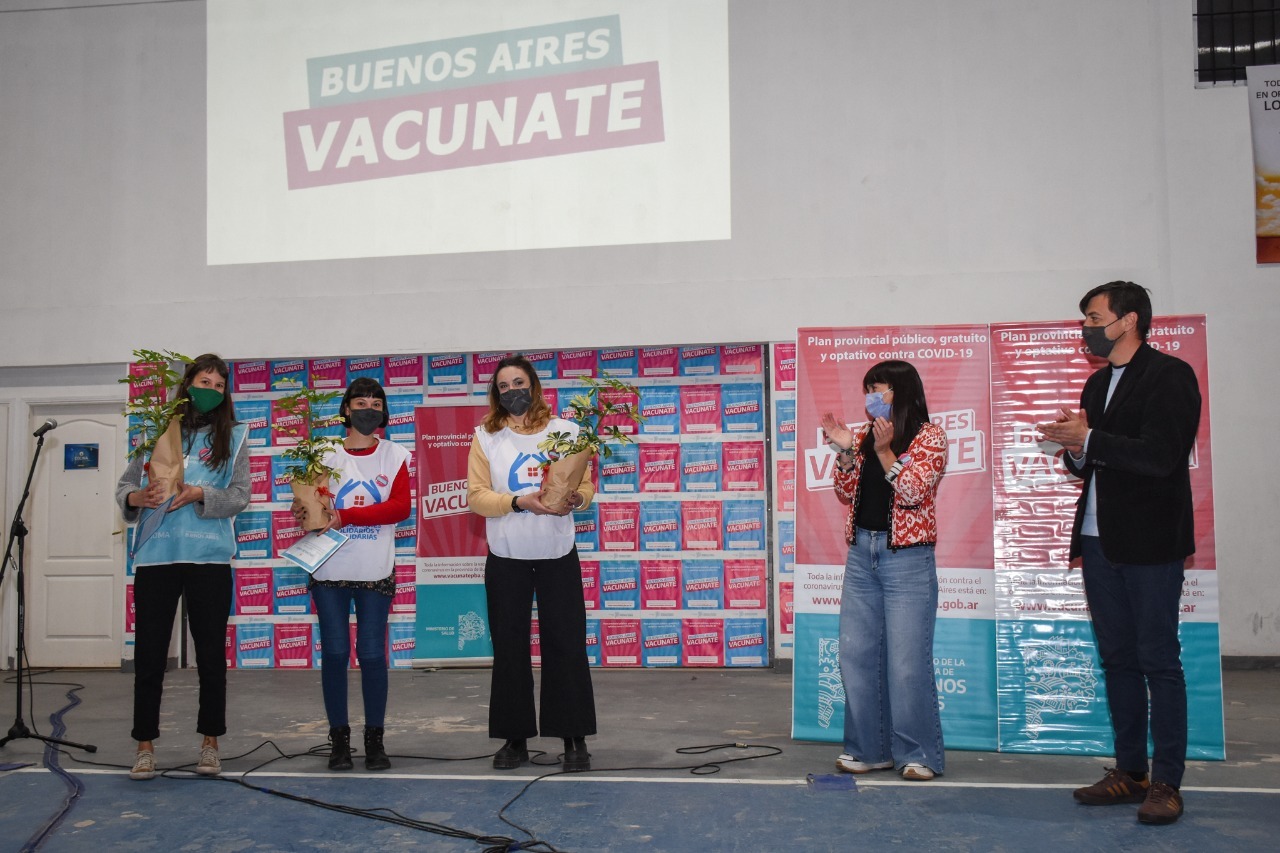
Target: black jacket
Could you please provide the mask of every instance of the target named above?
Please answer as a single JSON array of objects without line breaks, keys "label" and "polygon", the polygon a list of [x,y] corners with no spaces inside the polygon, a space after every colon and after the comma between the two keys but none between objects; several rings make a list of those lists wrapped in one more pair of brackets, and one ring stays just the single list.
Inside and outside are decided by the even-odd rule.
[{"label": "black jacket", "polygon": [[1194,553],[1193,507],[1188,458],[1194,445],[1202,407],[1197,378],[1188,363],[1142,344],[1124,370],[1109,405],[1105,405],[1113,368],[1109,365],[1087,379],[1080,401],[1092,430],[1083,467],[1075,465],[1069,454],[1063,454],[1068,469],[1085,481],[1077,506],[1070,550],[1072,559],[1081,554],[1080,535],[1091,480],[1097,480],[1096,513],[1100,542],[1106,558],[1113,563],[1152,564],[1177,561]]}]

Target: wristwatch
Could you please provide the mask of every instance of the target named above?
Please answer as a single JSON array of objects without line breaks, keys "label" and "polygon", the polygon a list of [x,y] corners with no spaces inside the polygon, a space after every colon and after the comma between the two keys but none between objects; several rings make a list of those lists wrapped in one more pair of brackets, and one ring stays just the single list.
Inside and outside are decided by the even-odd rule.
[{"label": "wristwatch", "polygon": [[527,511],[519,506],[517,502],[518,500],[518,496],[513,496],[511,502],[511,507],[513,512],[518,513],[526,512]]}]

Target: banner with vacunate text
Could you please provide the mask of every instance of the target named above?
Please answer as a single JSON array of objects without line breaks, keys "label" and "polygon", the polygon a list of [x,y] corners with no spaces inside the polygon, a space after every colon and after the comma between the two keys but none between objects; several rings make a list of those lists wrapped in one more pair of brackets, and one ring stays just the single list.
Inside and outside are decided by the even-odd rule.
[{"label": "banner with vacunate text", "polygon": [[949,444],[947,466],[938,493],[939,540],[936,550],[939,589],[934,660],[945,742],[952,748],[995,749],[996,724],[991,491],[991,471],[988,462],[990,423],[989,341],[987,325],[800,328],[797,336],[794,627],[793,738],[837,742],[843,739],[844,693],[839,670],[839,609],[847,547],[842,534],[846,509],[833,492],[834,453],[827,445],[819,420],[827,410],[854,429],[866,421],[863,379],[869,368],[882,360],[902,359],[914,365],[922,377],[931,419],[946,431]]},{"label": "banner with vacunate text", "polygon": [[[1111,755],[1113,742],[1103,674],[1099,663],[1079,567],[1067,564],[1075,508],[1083,484],[1061,463],[1062,447],[1040,440],[1035,424],[1055,419],[1061,407],[1077,409],[1086,379],[1107,363],[1084,352],[1079,320],[1058,322],[996,324],[991,327],[992,421],[995,520],[996,640],[1000,751]],[[1194,316],[1155,317],[1147,341],[1152,347],[1187,361],[1199,378],[1202,401],[1201,418],[1191,461],[1196,553],[1186,563],[1179,632],[1188,694],[1189,758],[1221,759],[1225,756],[1220,658],[1205,317]]]},{"label": "banner with vacunate text", "polygon": [[474,431],[489,409],[486,405],[445,405],[417,407],[415,413],[418,518],[415,641],[414,666],[489,664],[493,658],[484,585],[484,567],[487,550],[484,519],[469,511],[467,497],[467,461]]}]

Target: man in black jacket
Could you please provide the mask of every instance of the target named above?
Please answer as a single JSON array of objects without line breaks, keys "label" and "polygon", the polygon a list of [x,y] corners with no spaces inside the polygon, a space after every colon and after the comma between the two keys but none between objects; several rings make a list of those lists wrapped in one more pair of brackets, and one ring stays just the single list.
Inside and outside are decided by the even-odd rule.
[{"label": "man in black jacket", "polygon": [[[1195,551],[1189,461],[1200,419],[1201,401],[1196,375],[1186,362],[1153,349],[1146,341],[1153,313],[1147,290],[1131,282],[1116,281],[1091,289],[1080,302],[1085,346],[1110,364],[1089,377],[1082,394],[1080,411],[1063,410],[1056,422],[1039,425],[1044,438],[1064,446],[1067,469],[1084,480],[1074,520],[1070,556],[1082,558],[1084,586],[1105,678],[1115,741],[1116,765],[1099,783],[1074,791],[1076,801],[1090,805],[1141,803],[1137,819],[1148,824],[1170,824],[1182,815],[1181,783],[1187,746],[1187,702],[1178,631],[1184,562]],[[1148,777],[1148,711],[1154,752]]]}]

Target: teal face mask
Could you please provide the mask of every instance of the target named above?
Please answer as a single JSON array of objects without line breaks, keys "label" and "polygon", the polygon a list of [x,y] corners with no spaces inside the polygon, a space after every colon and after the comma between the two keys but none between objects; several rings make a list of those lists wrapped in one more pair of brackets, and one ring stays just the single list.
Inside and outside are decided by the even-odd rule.
[{"label": "teal face mask", "polygon": [[221,404],[224,398],[224,394],[213,389],[191,386],[188,390],[191,402],[195,409],[202,414],[210,412]]}]

